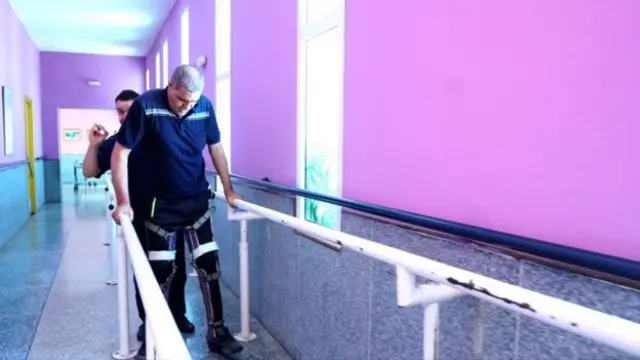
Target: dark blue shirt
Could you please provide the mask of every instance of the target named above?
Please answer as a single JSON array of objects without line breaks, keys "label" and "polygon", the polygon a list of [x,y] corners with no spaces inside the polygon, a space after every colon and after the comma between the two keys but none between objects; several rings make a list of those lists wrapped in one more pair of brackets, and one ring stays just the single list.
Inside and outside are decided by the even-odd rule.
[{"label": "dark blue shirt", "polygon": [[[148,167],[144,160],[141,147],[130,153],[128,164],[128,181],[131,206],[134,211],[136,218],[145,218],[150,214],[152,198],[153,194],[151,190],[151,175]],[[105,172],[111,169],[111,156],[118,136],[114,135],[106,139],[100,144],[97,157],[98,161],[99,173],[95,176],[99,179]]]},{"label": "dark blue shirt", "polygon": [[166,199],[180,199],[201,194],[207,191],[209,186],[205,174],[205,164],[202,152],[206,146],[220,142],[220,133],[211,102],[203,95],[193,108],[183,118],[178,118],[169,108],[166,89],[159,89],[146,92],[136,99],[130,108],[126,119],[116,136],[119,143],[126,148],[133,149],[144,146],[144,161],[148,163],[152,172],[154,197]]}]

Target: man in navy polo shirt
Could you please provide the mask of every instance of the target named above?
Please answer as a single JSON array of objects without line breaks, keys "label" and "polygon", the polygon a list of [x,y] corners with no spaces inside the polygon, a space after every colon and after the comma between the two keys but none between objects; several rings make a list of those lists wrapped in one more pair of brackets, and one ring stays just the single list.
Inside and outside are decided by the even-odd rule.
[{"label": "man in navy polo shirt", "polygon": [[[145,218],[149,211],[148,207],[152,196],[149,192],[146,166],[140,148],[132,153],[129,169],[131,203],[136,212],[137,216],[133,224],[138,236],[141,240],[145,238]],[[110,160],[116,141],[116,136],[109,136],[108,130],[96,123],[89,131],[89,147],[83,161],[83,175],[87,178],[93,177],[99,178],[111,168]],[[195,327],[186,316],[185,288],[187,280],[184,239],[180,238],[176,245],[176,272],[167,293],[169,306],[179,329],[182,333],[191,334],[195,332]],[[123,90],[115,98],[116,109],[120,125],[124,123],[130,107],[139,94],[133,90]],[[134,278],[136,304],[139,316],[142,322],[137,333],[137,340],[144,342],[145,330],[144,326],[145,312],[137,283]],[[144,242],[142,247],[146,248]]]},{"label": "man in navy polo shirt", "polygon": [[150,205],[150,215],[146,223],[146,243],[151,266],[161,287],[167,288],[175,275],[175,257],[176,235],[182,233],[193,255],[193,262],[198,274],[205,307],[208,327],[206,340],[211,351],[227,355],[239,352],[243,349],[224,325],[219,280],[218,247],[213,237],[209,204],[210,194],[202,151],[206,146],[223,185],[225,195],[229,204],[240,197],[232,189],[226,157],[220,141],[220,133],[211,102],[201,94],[204,87],[204,76],[198,69],[189,65],[182,65],[175,69],[167,88],[148,91],[135,100],[130,109],[126,120],[117,135],[117,141],[111,158],[113,179],[118,205],[113,214],[114,220],[119,223],[122,215],[135,219],[130,200],[127,183],[127,163],[131,150],[140,147],[144,147],[144,159],[151,173],[149,188],[153,193]]}]

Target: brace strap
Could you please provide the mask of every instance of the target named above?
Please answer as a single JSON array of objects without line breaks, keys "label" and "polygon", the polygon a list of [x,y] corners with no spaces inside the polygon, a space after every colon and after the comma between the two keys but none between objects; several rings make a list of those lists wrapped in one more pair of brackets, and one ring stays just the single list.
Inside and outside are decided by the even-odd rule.
[{"label": "brace strap", "polygon": [[176,256],[176,251],[149,251],[148,256],[148,260],[151,261],[174,261]]},{"label": "brace strap", "polygon": [[192,264],[193,266],[196,270],[201,281],[204,280],[208,282],[219,279],[220,274],[220,270],[212,274],[207,273],[206,271],[202,269],[198,269],[196,265]]},{"label": "brace strap", "polygon": [[146,222],[145,223],[146,227],[151,231],[155,233],[161,237],[167,239],[171,237],[176,233],[174,232],[169,232],[161,228],[157,225],[148,221]]},{"label": "brace strap", "polygon": [[200,245],[192,251],[192,253],[194,260],[197,259],[204,254],[208,252],[213,252],[219,250],[218,244],[214,241],[213,241]]},{"label": "brace strap", "polygon": [[[149,221],[148,220],[145,224],[149,230],[166,239],[174,235],[176,232],[169,232],[163,229],[157,225]],[[207,220],[211,218],[211,209],[209,209],[192,225],[186,228],[191,228],[195,230],[199,229]]]},{"label": "brace strap", "polygon": [[211,218],[211,210],[210,208],[189,228],[193,228],[194,230],[198,230],[207,220]]}]

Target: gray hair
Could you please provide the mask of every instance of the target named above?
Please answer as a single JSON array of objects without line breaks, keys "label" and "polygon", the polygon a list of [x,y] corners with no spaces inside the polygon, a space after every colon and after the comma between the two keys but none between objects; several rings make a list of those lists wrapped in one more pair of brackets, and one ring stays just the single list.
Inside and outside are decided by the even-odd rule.
[{"label": "gray hair", "polygon": [[204,76],[200,70],[196,67],[191,65],[180,65],[174,70],[170,80],[173,87],[177,88],[182,86],[191,93],[198,93],[202,92],[205,83]]}]

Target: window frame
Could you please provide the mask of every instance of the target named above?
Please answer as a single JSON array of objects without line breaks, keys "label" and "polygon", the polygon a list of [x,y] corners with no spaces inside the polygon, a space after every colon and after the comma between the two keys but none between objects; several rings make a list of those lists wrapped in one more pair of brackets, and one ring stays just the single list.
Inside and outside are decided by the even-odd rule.
[{"label": "window frame", "polygon": [[187,5],[183,10],[181,15],[180,22],[181,61],[182,64],[190,64],[190,17],[189,8]]},{"label": "window frame", "polygon": [[159,50],[156,54],[155,63],[155,88],[160,88],[161,78],[161,55]]},{"label": "window frame", "polygon": [[[335,28],[340,32],[342,42],[341,81],[342,85],[339,94],[339,102],[340,111],[338,131],[338,144],[336,164],[337,170],[337,192],[331,196],[341,197],[343,192],[343,154],[344,142],[343,138],[344,124],[344,80],[345,58],[345,13],[346,1],[342,0],[337,6],[316,21],[307,22],[308,0],[298,0],[298,31],[297,96],[297,177],[297,187],[306,191],[306,174],[307,124],[307,43],[318,36]],[[305,197],[296,196],[296,202],[295,213],[298,218],[308,221],[306,218]],[[337,230],[342,229],[342,209],[339,208],[339,213],[337,219]]]},{"label": "window frame", "polygon": [[168,85],[169,81],[169,48],[168,39],[165,39],[162,45],[162,70],[163,78],[164,82],[162,87],[166,87]]},{"label": "window frame", "polygon": [[[231,170],[232,163],[231,140],[232,131],[231,127],[232,119],[231,96],[232,89],[231,68],[231,46],[229,46],[229,53],[225,55],[220,52],[221,48],[219,28],[216,24],[215,31],[215,42],[214,46],[215,50],[215,86],[216,92],[215,97],[215,106],[217,114],[221,114],[219,110],[221,107],[226,108],[229,119],[223,124],[219,121],[218,124],[221,129],[222,135],[222,139],[226,139],[226,141],[221,140],[224,148],[229,168]],[[222,8],[221,1],[227,2],[228,10],[227,14],[229,27],[228,32],[229,37],[226,41],[231,45],[231,35],[232,27],[231,22],[232,0],[215,0],[215,23],[218,24],[224,23],[219,19],[222,14]],[[219,104],[219,94],[220,84],[225,81],[229,81],[229,104]],[[226,61],[229,65],[229,69],[222,70],[218,67],[221,56],[226,56]],[[216,189],[222,189],[222,185],[219,175],[216,178]]]}]

